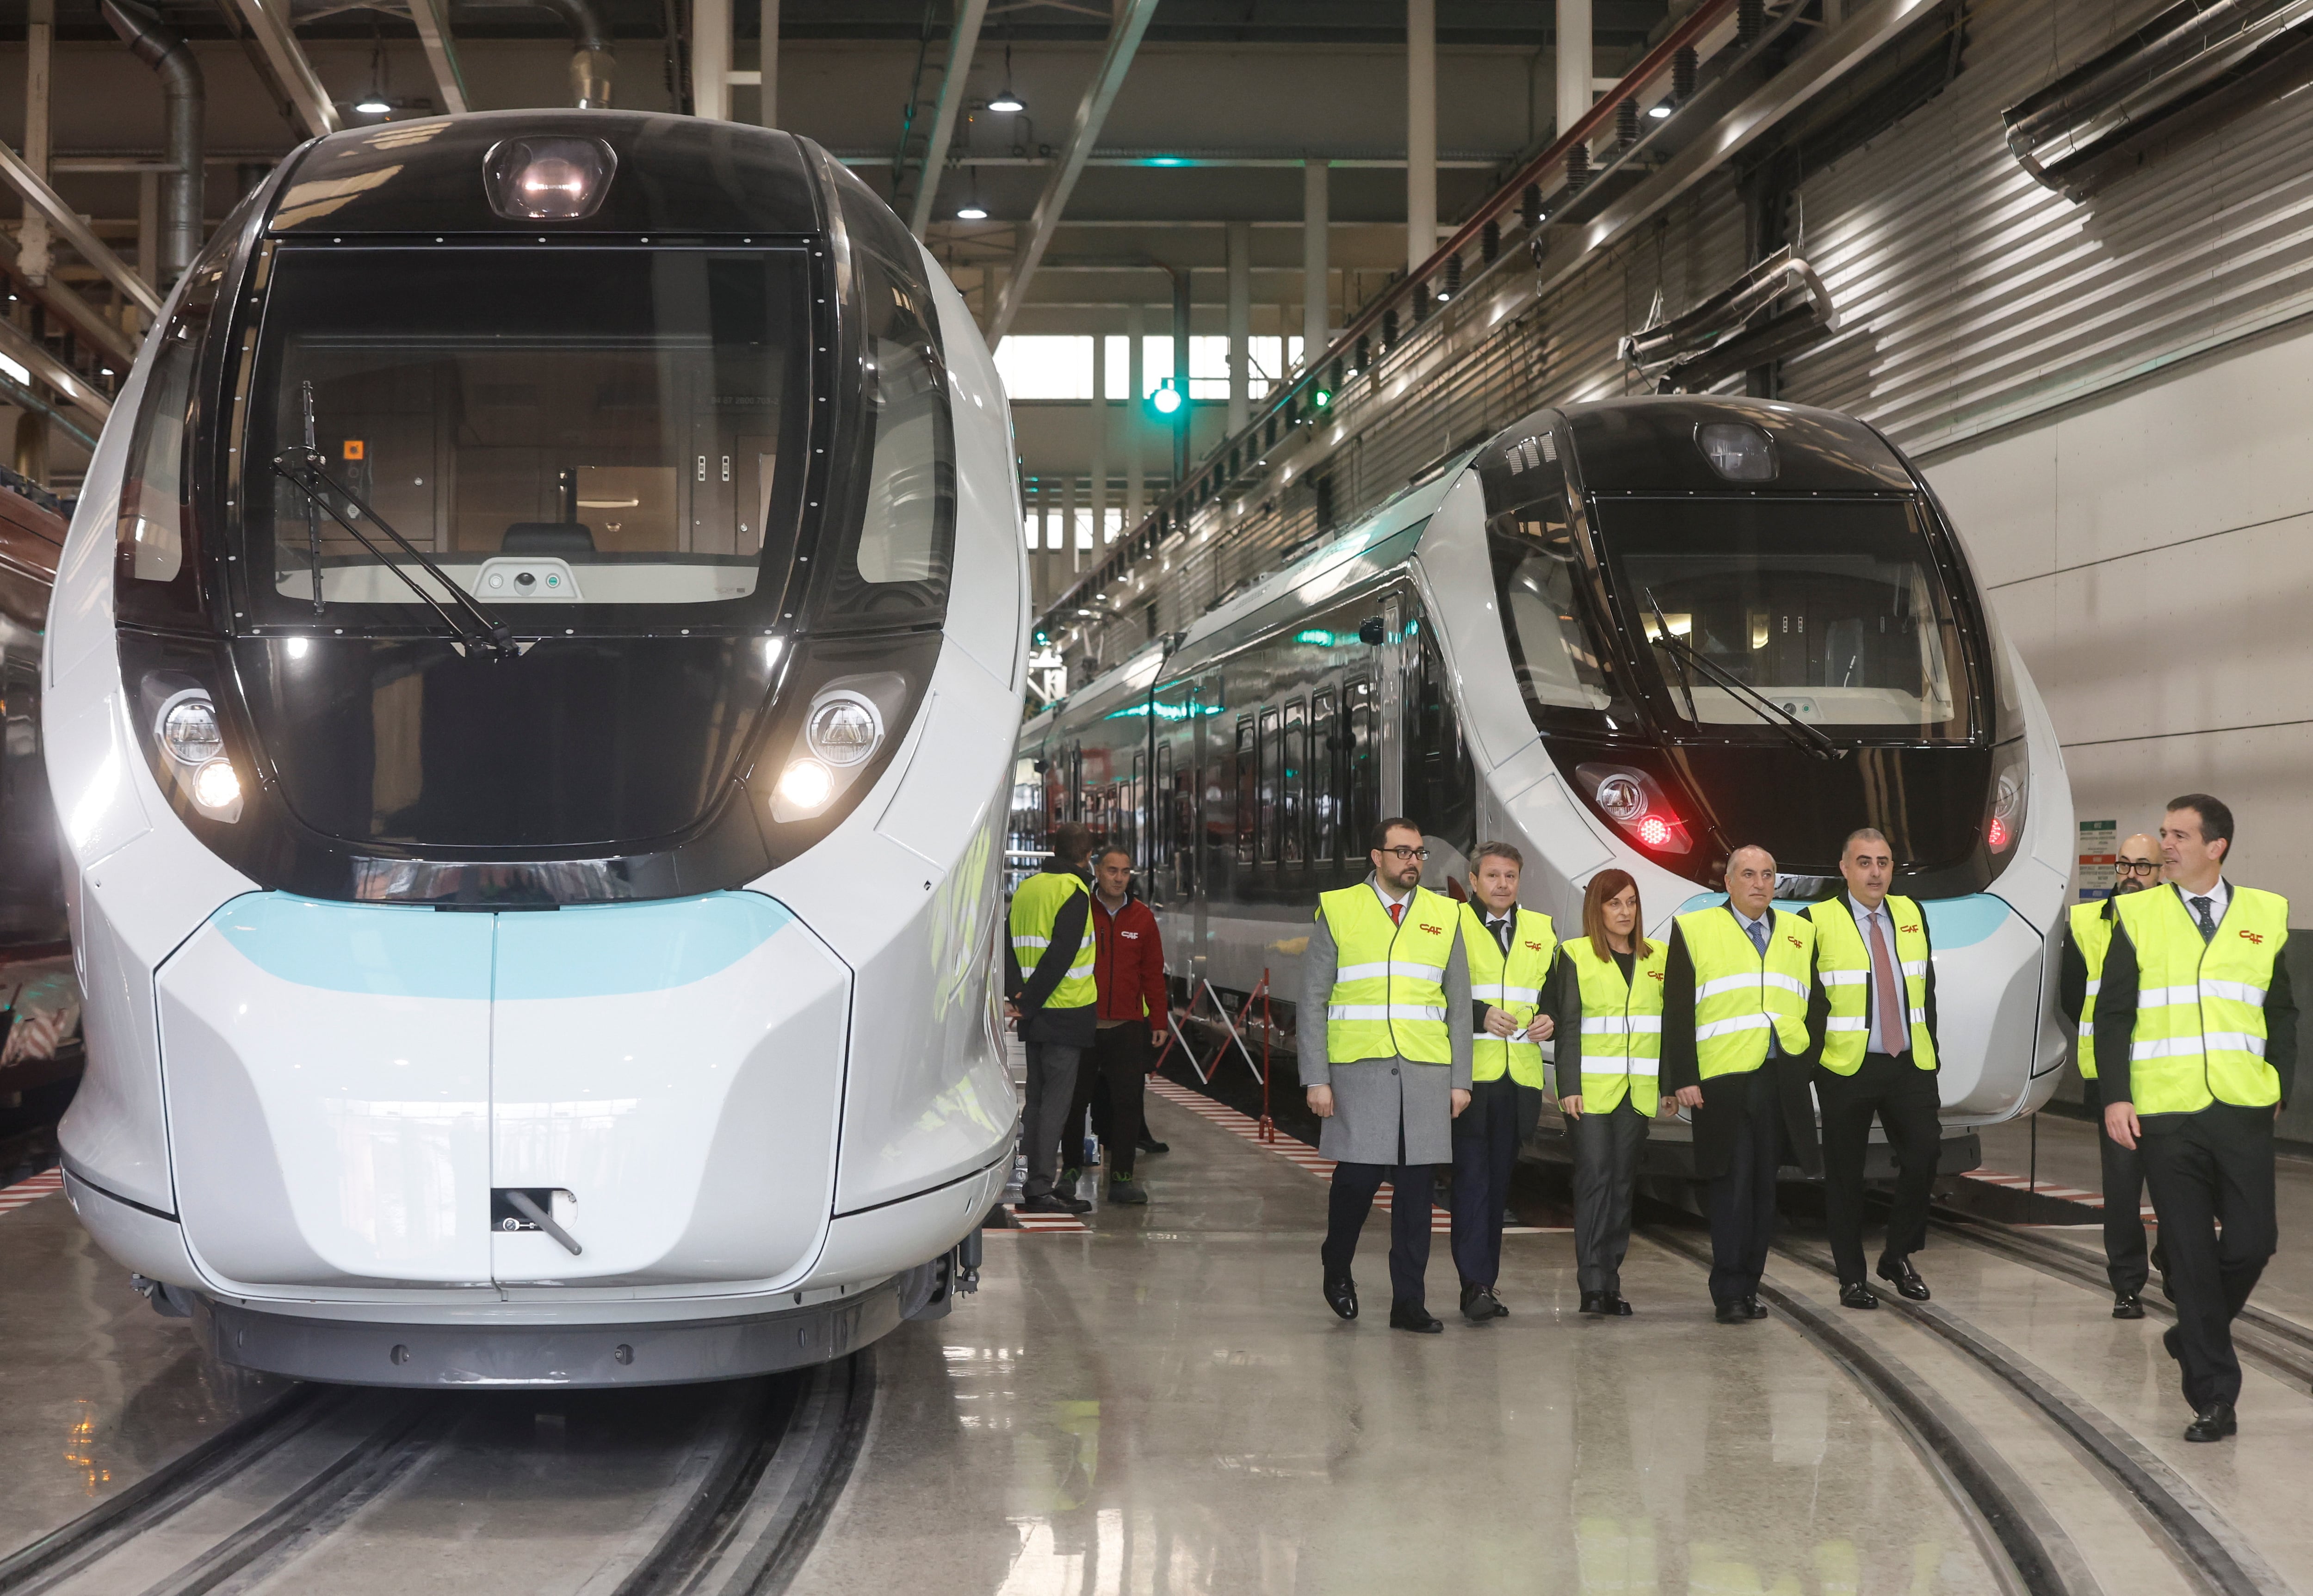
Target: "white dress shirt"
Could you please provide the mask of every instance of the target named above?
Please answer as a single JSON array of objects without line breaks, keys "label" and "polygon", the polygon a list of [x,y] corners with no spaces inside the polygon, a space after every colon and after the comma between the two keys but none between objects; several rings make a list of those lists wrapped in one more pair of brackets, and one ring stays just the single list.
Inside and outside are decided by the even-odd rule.
[{"label": "white dress shirt", "polygon": [[[1746,939],[1750,937],[1752,926],[1763,926],[1770,942],[1773,934],[1773,910],[1772,907],[1763,915],[1755,918],[1746,916],[1735,907],[1730,899],[1727,905],[1742,927]],[[1768,1030],[1768,1057],[1780,1057],[1782,1053],[1779,1036],[1771,1025]]]},{"label": "white dress shirt", "polygon": [[2172,884],[2184,902],[2188,917],[2198,926],[2198,919],[2194,902],[2195,896],[2205,896],[2209,901],[2209,913],[2212,923],[2221,925],[2229,905],[2231,890],[2229,882],[2221,876],[2212,889],[2204,894],[2194,894],[2177,882]]},{"label": "white dress shirt", "polygon": [[[1884,899],[1878,908],[1867,910],[1850,893],[1846,903],[1862,937],[1868,960],[1867,981],[1871,1024],[1866,1047],[1871,1051],[1899,1057],[1910,1046],[1908,990],[1896,951],[1895,927]],[[1876,921],[1889,958],[1896,962],[1892,973],[1894,988],[1906,1007],[1893,1015],[1886,1012],[1886,1005],[1878,1001],[1879,973],[1872,932]]]}]

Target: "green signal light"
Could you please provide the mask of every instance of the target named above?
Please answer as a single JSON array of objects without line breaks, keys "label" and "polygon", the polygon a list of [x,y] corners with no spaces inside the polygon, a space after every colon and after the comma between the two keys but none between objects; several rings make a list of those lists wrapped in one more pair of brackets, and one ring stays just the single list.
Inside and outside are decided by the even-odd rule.
[{"label": "green signal light", "polygon": [[1147,402],[1150,411],[1160,417],[1170,417],[1180,412],[1184,403],[1184,397],[1173,378],[1166,378],[1148,396]]},{"label": "green signal light", "polygon": [[1318,386],[1313,391],[1311,397],[1314,407],[1320,409],[1329,408],[1332,396],[1329,389],[1324,386]]}]

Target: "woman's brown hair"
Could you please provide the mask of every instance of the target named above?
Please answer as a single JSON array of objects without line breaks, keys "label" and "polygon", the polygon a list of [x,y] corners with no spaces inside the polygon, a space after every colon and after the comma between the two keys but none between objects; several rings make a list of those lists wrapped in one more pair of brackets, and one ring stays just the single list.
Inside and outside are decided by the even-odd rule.
[{"label": "woman's brown hair", "polygon": [[[1592,878],[1586,890],[1581,913],[1583,931],[1590,942],[1594,952],[1602,962],[1614,956],[1604,917],[1605,905],[1628,888],[1637,900],[1637,885],[1631,874],[1618,868],[1608,868]],[[1650,955],[1652,948],[1642,934],[1643,908],[1633,923],[1632,943],[1636,956],[1641,960]]]}]

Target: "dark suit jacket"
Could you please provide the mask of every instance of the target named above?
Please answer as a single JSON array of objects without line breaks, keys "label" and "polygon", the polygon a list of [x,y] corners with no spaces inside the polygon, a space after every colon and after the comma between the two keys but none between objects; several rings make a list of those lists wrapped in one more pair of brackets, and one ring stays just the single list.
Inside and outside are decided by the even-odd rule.
[{"label": "dark suit jacket", "polygon": [[[1695,970],[1681,931],[1675,924],[1667,954],[1661,1057],[1660,1087],[1667,1095],[1689,1085],[1702,1085],[1704,1105],[1693,1113],[1693,1143],[1697,1174],[1708,1179],[1727,1174],[1742,1119],[1728,1104],[1742,1083],[1741,1077],[1722,1075],[1707,1082],[1700,1078],[1694,1033]],[[1805,1052],[1771,1056],[1761,1067],[1774,1073],[1782,1116],[1787,1160],[1812,1176],[1822,1169],[1810,1077],[1812,1042]],[[1732,908],[1722,906],[1717,911],[1734,916]]]},{"label": "dark suit jacket", "polygon": [[[1821,979],[1819,965],[1811,975],[1807,1022],[1810,1039],[1809,1064],[1818,1064],[1827,1031],[1825,1026],[1829,1013],[1828,993]],[[1932,939],[1922,911],[1921,930],[1930,951],[1924,993],[1925,1026],[1940,1059],[1941,1044],[1938,1023],[1937,977],[1933,961]],[[1876,982],[1867,981],[1866,1028],[1876,1024],[1878,996]],[[1845,894],[1828,902],[1845,908]],[[1900,987],[1903,978],[1899,969],[1896,976]]]}]

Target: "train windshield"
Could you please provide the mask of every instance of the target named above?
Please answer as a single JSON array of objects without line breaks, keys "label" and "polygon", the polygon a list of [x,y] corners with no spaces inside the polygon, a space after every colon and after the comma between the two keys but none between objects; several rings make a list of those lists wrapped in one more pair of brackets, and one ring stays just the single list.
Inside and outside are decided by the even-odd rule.
[{"label": "train windshield", "polygon": [[[315,625],[331,618],[411,622],[425,605],[416,587],[439,580],[373,524],[380,519],[519,631],[550,624],[518,606],[554,606],[553,630],[632,626],[645,606],[680,606],[678,626],[757,625],[778,601],[795,537],[794,485],[810,352],[809,289],[801,251],[673,250],[286,249],[272,260],[253,372],[242,447],[248,511],[241,533],[257,621]],[[341,524],[274,469],[275,460],[303,446],[308,403],[324,473],[375,513]]]},{"label": "train windshield", "polygon": [[1916,505],[1909,501],[1713,497],[1675,500],[1603,496],[1593,504],[1598,539],[1621,597],[1651,644],[1646,669],[1655,697],[1678,720],[1715,730],[1752,727],[1767,736],[1793,719],[1826,732],[1962,741],[1973,733],[1973,694],[1952,601]]}]

